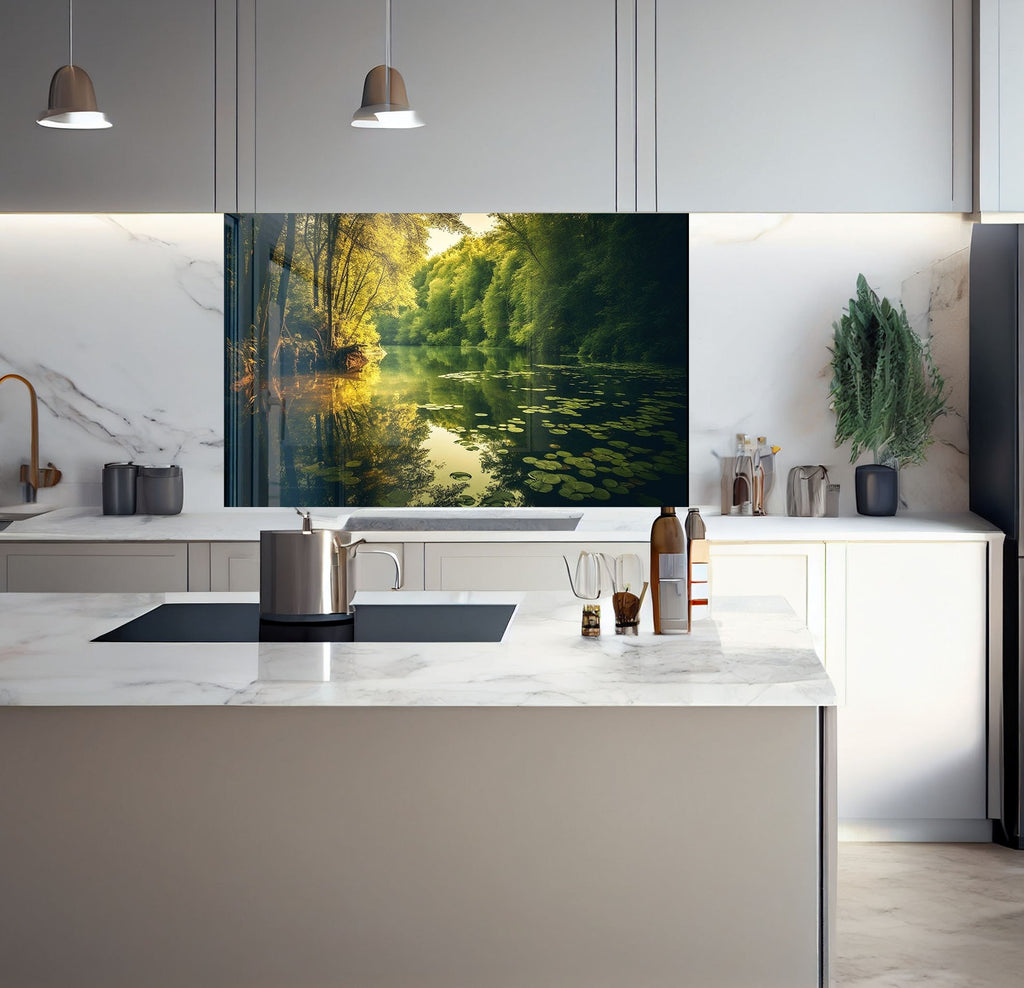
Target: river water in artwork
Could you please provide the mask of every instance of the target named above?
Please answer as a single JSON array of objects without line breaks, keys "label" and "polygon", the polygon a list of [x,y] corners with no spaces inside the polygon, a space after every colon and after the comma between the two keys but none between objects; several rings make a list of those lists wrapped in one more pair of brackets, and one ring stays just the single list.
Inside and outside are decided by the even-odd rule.
[{"label": "river water in artwork", "polygon": [[526,351],[418,345],[388,347],[387,356],[355,373],[313,372],[279,377],[276,389],[281,400],[280,503],[350,506],[496,506],[653,505],[687,503],[686,441],[687,423],[685,368],[650,364],[592,363],[564,357],[542,359]]}]

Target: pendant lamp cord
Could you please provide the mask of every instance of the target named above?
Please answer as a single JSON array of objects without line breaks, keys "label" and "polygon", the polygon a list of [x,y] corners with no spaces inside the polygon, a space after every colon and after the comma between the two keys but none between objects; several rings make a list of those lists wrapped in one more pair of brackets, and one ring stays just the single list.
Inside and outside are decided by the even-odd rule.
[{"label": "pendant lamp cord", "polygon": [[74,65],[73,56],[73,0],[69,0],[69,64]]},{"label": "pendant lamp cord", "polygon": [[390,109],[391,101],[391,80],[390,76],[391,56],[391,26],[392,22],[391,13],[391,0],[385,0],[386,12],[385,41],[385,103],[388,109]]}]

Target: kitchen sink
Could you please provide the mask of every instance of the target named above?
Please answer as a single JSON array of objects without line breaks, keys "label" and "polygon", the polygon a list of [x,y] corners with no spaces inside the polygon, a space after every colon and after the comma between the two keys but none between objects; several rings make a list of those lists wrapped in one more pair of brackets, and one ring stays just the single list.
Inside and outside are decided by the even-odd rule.
[{"label": "kitchen sink", "polygon": [[0,506],[0,522],[10,523],[16,521],[32,518],[49,512],[56,509],[57,505],[41,505],[35,502]]},{"label": "kitchen sink", "polygon": [[347,531],[574,531],[582,518],[582,513],[528,508],[504,509],[474,508],[470,510],[451,510],[426,508],[417,510],[355,511],[344,520],[342,528]]},{"label": "kitchen sink", "polygon": [[358,604],[353,615],[308,618],[292,621],[261,621],[258,603],[222,602],[166,603],[94,639],[98,642],[250,642],[267,641],[290,642],[500,642],[516,607],[515,603],[474,603]]}]

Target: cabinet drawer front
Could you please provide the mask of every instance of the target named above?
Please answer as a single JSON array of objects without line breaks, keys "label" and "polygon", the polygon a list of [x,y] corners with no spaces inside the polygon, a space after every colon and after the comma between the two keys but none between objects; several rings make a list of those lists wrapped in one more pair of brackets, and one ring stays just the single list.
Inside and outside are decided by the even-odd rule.
[{"label": "cabinet drawer front", "polygon": [[646,575],[649,567],[649,543],[635,543],[438,543],[425,545],[425,585],[427,589],[450,590],[534,590],[569,591],[570,587],[564,557],[568,559],[573,570],[580,552],[603,552],[612,556],[635,552],[640,558]]},{"label": "cabinet drawer front", "polygon": [[[355,558],[350,563],[350,579],[355,581],[356,590],[382,590],[391,588],[394,580],[394,565],[390,557],[370,553],[374,548],[394,552],[402,565],[402,589],[423,590],[423,548],[421,543],[374,543],[358,547]],[[258,542],[212,543],[210,554],[210,589],[214,591],[243,591],[258,592],[260,588],[260,546]]]},{"label": "cabinet drawer front", "polygon": [[187,546],[183,544],[164,545],[117,545],[35,546],[23,549],[12,549],[6,555],[8,592],[130,593],[187,591]]}]

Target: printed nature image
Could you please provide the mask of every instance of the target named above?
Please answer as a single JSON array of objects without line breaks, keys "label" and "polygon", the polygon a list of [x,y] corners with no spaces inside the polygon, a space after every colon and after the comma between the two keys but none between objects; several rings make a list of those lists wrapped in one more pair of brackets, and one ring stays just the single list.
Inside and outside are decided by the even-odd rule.
[{"label": "printed nature image", "polygon": [[367,506],[502,506],[655,505],[685,503],[687,495],[687,217],[667,214],[267,214],[233,217],[228,236],[228,504]]}]

